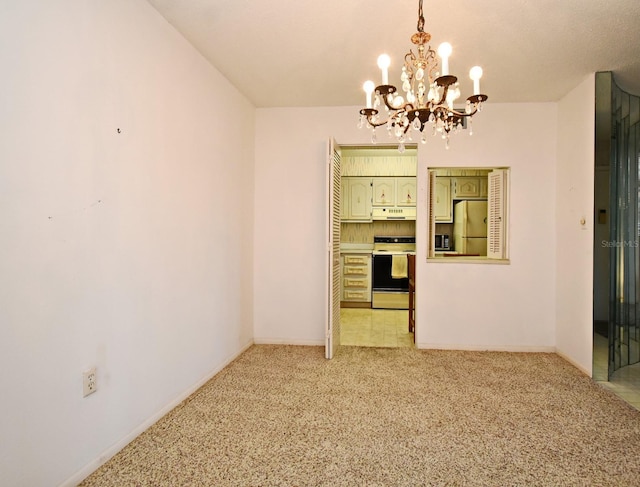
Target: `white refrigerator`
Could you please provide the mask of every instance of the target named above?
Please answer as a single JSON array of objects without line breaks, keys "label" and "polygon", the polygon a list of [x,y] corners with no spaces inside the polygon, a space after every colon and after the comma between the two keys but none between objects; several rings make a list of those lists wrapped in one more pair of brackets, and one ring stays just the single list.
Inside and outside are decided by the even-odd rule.
[{"label": "white refrigerator", "polygon": [[459,202],[454,205],[454,220],[453,229],[454,251],[460,254],[487,256],[487,201],[474,201],[468,200]]}]

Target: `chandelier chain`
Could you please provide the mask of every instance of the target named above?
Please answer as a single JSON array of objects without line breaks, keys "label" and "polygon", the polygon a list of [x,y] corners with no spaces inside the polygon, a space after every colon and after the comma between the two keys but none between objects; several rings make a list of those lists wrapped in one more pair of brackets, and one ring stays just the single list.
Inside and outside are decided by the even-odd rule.
[{"label": "chandelier chain", "polygon": [[418,13],[419,19],[418,18],[417,28],[418,32],[424,32],[424,27],[425,21],[423,13],[423,0],[419,0],[419,9]]}]

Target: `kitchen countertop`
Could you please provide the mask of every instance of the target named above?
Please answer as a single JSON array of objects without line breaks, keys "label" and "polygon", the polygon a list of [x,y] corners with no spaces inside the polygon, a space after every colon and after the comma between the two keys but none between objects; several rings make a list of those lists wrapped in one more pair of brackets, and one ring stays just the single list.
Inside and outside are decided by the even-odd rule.
[{"label": "kitchen countertop", "polygon": [[359,243],[340,243],[340,253],[372,253],[373,248],[373,244]]}]

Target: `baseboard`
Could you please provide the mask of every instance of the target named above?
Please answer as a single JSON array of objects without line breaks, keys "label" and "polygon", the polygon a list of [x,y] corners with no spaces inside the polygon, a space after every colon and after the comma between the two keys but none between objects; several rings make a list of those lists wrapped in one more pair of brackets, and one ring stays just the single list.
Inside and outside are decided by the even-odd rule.
[{"label": "baseboard", "polygon": [[448,350],[471,351],[505,352],[524,353],[557,353],[556,348],[552,346],[505,346],[487,345],[483,346],[479,345],[442,344],[424,343],[416,343],[416,348],[428,350]]},{"label": "baseboard", "polygon": [[67,480],[61,483],[59,487],[75,487],[125,447],[137,437],[178,405],[196,391],[227,366],[254,344],[252,339],[240,349],[240,351],[227,358],[222,364],[216,367],[196,383],[171,401],[115,444],[106,450],[97,458],[89,463]]},{"label": "baseboard", "polygon": [[585,368],[570,357],[559,351],[556,351],[556,354],[566,361],[589,377],[593,378],[593,372],[594,371],[585,369]]},{"label": "baseboard", "polygon": [[321,340],[298,340],[282,339],[260,338],[254,338],[254,343],[257,345],[283,345],[306,346],[325,346],[325,341]]}]

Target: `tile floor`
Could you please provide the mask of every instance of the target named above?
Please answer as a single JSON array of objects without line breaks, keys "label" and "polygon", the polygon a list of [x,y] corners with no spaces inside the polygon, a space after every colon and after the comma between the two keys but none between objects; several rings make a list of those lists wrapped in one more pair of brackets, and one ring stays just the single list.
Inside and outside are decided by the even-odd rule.
[{"label": "tile floor", "polygon": [[408,310],[390,310],[362,308],[341,308],[341,345],[350,346],[377,347],[414,347],[413,334],[408,332]]},{"label": "tile floor", "polygon": [[593,379],[603,387],[611,391],[637,409],[640,409],[640,363],[621,368],[615,372],[608,382],[607,380],[608,360],[608,339],[594,332],[593,376]]}]

